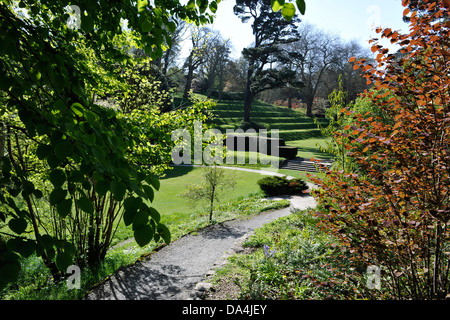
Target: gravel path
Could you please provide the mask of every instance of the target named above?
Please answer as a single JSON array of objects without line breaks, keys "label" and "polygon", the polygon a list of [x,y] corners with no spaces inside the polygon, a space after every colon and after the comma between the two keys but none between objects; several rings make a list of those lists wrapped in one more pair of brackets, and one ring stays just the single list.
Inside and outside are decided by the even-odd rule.
[{"label": "gravel path", "polygon": [[133,265],[119,270],[113,275],[87,295],[85,299],[90,300],[182,300],[195,298],[196,287],[215,266],[222,261],[224,256],[233,253],[234,248],[256,229],[271,221],[290,214],[292,208],[304,209],[315,206],[315,199],[310,196],[283,197],[291,201],[291,207],[265,212],[244,220],[235,220],[213,225],[206,228],[194,235],[187,235],[175,241],[152,254],[148,260],[138,262]]}]

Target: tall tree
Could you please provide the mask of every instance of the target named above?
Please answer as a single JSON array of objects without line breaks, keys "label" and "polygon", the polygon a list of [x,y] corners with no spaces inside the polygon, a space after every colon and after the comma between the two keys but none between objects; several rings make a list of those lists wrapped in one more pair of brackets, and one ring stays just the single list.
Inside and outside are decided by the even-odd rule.
[{"label": "tall tree", "polygon": [[244,108],[244,122],[250,122],[251,106],[255,95],[266,90],[284,86],[288,83],[295,82],[295,73],[287,68],[283,67],[276,69],[271,67],[282,58],[282,50],[281,45],[291,43],[298,40],[298,36],[296,24],[300,22],[299,18],[286,19],[284,12],[275,12],[272,8],[272,4],[270,0],[237,0],[234,9],[234,13],[245,23],[252,19],[252,29],[254,37],[254,42],[252,47],[243,50],[243,55],[249,64],[247,72],[247,79],[245,91]]},{"label": "tall tree", "polygon": [[[200,1],[183,5],[178,1],[100,1],[79,0],[77,4],[80,14],[74,28],[68,25],[67,2],[45,0],[39,1],[21,0],[16,7],[17,1],[1,0],[0,5],[0,68],[2,72],[0,87],[1,127],[7,127],[6,151],[0,161],[0,221],[7,224],[11,232],[4,238],[0,237],[0,288],[17,278],[20,270],[19,255],[27,257],[34,253],[41,257],[55,278],[59,278],[74,261],[75,249],[71,239],[55,237],[39,226],[39,204],[44,196],[49,200],[53,214],[65,220],[73,210],[87,215],[89,224],[88,236],[95,245],[109,241],[111,230],[96,236],[94,226],[104,227],[100,208],[118,209],[109,219],[124,215],[133,226],[135,238],[139,245],[145,245],[154,238],[170,241],[169,232],[146,203],[153,200],[154,188],[158,189],[159,181],[149,170],[130,161],[130,152],[139,138],[128,135],[130,128],[127,122],[121,120],[116,110],[99,106],[94,102],[93,93],[122,87],[120,76],[114,73],[117,66],[124,66],[130,61],[116,41],[122,36],[121,19],[128,19],[128,28],[139,34],[135,44],[143,48],[154,59],[162,55],[164,41],[170,42],[169,31],[175,30],[176,24],[168,18],[172,15],[200,24],[212,21],[208,6],[215,12],[217,1]],[[36,179],[34,173],[45,166],[49,174],[43,179]],[[94,259],[103,254],[91,251],[90,255]],[[87,225],[74,221],[83,229]],[[31,158],[33,166],[27,165]]]},{"label": "tall tree", "polygon": [[248,63],[242,56],[237,60],[230,60],[225,71],[224,78],[225,76],[225,84],[224,91],[231,92],[242,92],[242,88],[245,88],[247,71],[248,69]]},{"label": "tall tree", "polygon": [[326,71],[331,69],[332,65],[338,61],[339,47],[339,38],[325,33],[308,24],[304,24],[299,27],[299,40],[286,47],[286,51],[291,54],[292,66],[303,86],[300,90],[302,98],[306,103],[307,107],[307,116],[311,117],[313,104],[314,100],[325,75]]},{"label": "tall tree", "polygon": [[204,69],[203,73],[206,80],[206,95],[210,98],[217,77],[219,77],[219,92],[223,91],[223,79],[224,69],[227,63],[229,57],[230,51],[230,44],[231,44],[229,39],[224,39],[219,32],[215,31],[207,45],[205,60]]},{"label": "tall tree", "polygon": [[186,61],[185,66],[187,69],[185,86],[183,96],[184,98],[188,98],[189,92],[192,86],[192,82],[194,78],[194,73],[199,67],[205,63],[205,59],[207,51],[207,46],[210,36],[210,29],[206,27],[191,27],[191,43],[192,47],[189,55]]},{"label": "tall tree", "polygon": [[362,71],[354,69],[354,63],[350,63],[349,59],[355,56],[358,60],[364,58],[368,61],[370,61],[370,50],[362,47],[358,42],[354,41],[347,42],[339,41],[337,44],[337,56],[334,62],[325,73],[322,81],[323,85],[319,89],[318,96],[326,97],[339,87],[339,77],[342,82],[342,89],[347,93],[345,98],[347,104],[357,99],[358,95],[365,90],[370,88],[370,84],[367,84],[367,80],[363,76]]}]

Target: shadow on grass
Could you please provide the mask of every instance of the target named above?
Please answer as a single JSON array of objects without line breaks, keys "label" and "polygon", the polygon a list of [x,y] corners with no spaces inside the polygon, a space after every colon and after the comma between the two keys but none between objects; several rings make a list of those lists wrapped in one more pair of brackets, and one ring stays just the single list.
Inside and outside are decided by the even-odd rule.
[{"label": "shadow on grass", "polygon": [[178,177],[185,175],[192,171],[195,168],[192,166],[173,166],[175,167],[171,167],[171,169],[165,171],[164,175],[165,176],[159,179],[163,180]]},{"label": "shadow on grass", "polygon": [[302,157],[304,157],[301,155],[306,153],[308,154],[312,154],[315,159],[332,159],[334,158],[333,155],[323,152],[322,152],[316,148],[312,147],[300,147],[299,145],[298,149],[298,153],[297,156]]}]

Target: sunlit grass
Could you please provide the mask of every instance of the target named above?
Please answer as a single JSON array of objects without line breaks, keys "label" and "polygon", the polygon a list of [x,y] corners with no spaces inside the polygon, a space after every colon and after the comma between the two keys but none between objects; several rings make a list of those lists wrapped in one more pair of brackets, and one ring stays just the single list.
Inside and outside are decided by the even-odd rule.
[{"label": "sunlit grass", "polygon": [[[162,242],[157,243],[153,241],[145,247],[139,247],[134,240],[131,228],[120,224],[114,241],[114,245],[108,253],[104,261],[94,268],[81,270],[81,288],[69,290],[65,281],[58,283],[52,282],[50,272],[43,264],[42,260],[34,255],[26,259],[21,259],[22,269],[18,283],[0,293],[0,299],[17,300],[66,300],[81,299],[92,286],[113,273],[119,268],[133,263],[152,252],[156,247],[161,246]],[[186,201],[177,195],[184,190],[185,183],[199,183],[201,178],[201,168],[177,167],[168,173],[167,177],[161,180],[161,188],[155,195],[155,200],[152,204],[162,215],[161,221],[168,226],[171,232],[173,241],[188,233],[197,231],[209,225],[208,215],[205,209],[201,207],[194,208],[186,205]],[[229,190],[223,195],[222,200],[216,204],[213,224],[245,216],[254,215],[264,211],[289,206],[289,201],[272,201],[264,200],[256,181],[263,177],[257,173],[229,170],[230,174],[237,174],[237,184],[235,189]]]}]

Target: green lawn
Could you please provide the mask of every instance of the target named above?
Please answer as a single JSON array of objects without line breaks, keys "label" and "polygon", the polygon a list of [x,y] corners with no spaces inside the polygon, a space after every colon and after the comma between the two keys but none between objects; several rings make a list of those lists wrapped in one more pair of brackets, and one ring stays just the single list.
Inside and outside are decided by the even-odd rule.
[{"label": "green lawn", "polygon": [[326,146],[327,139],[323,138],[309,138],[311,139],[298,140],[288,141],[286,144],[290,146],[298,147],[298,152],[297,156],[308,159],[312,158],[321,159],[332,159],[333,155],[323,152],[320,150],[319,146]]},{"label": "green lawn", "polygon": [[[133,238],[133,230],[129,227],[125,227],[122,220],[119,226],[112,244],[114,246],[108,253],[104,261],[93,271],[85,270],[82,275],[82,289],[77,291],[68,291],[64,281],[58,284],[49,284],[49,272],[43,265],[42,260],[34,255],[26,259],[21,259],[24,266],[19,280],[20,286],[6,293],[8,299],[65,299],[80,299],[86,290],[99,281],[113,273],[119,268],[132,263],[150,253],[160,244],[153,241],[140,249]],[[190,232],[195,232],[209,224],[208,213],[205,205],[194,208],[187,205],[187,200],[178,195],[185,190],[185,185],[191,183],[199,183],[201,179],[201,168],[185,167],[177,167],[169,171],[165,178],[160,179],[160,190],[156,192],[154,201],[151,205],[158,210],[161,215],[161,221],[168,226],[174,240]],[[258,173],[229,170],[228,173],[236,175],[237,183],[235,189],[225,191],[220,202],[216,202],[213,220],[217,222],[258,214],[263,211],[276,209],[288,206],[289,202],[285,200],[281,201],[262,201],[263,196],[256,182],[263,176]]]},{"label": "green lawn", "polygon": [[[186,185],[191,184],[200,184],[202,180],[202,169],[197,167],[175,167],[169,171],[166,177],[160,180],[161,185],[160,190],[155,193],[155,199],[152,205],[163,216],[175,213],[190,213],[199,208],[193,208],[187,205],[186,199],[178,195],[186,190]],[[263,177],[257,173],[228,170],[227,174],[234,174],[236,177],[236,185],[234,189],[228,190],[222,193],[220,204],[221,203],[246,197],[260,192],[259,187],[256,182]]]}]

